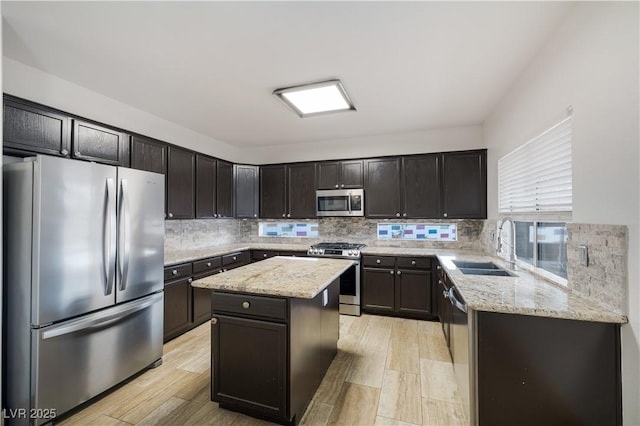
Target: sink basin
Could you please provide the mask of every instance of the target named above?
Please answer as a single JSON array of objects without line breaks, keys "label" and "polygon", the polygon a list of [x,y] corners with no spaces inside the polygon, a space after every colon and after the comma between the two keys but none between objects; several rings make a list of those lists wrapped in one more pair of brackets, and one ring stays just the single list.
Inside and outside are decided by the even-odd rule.
[{"label": "sink basin", "polygon": [[457,268],[462,269],[468,269],[466,268],[472,269],[495,270],[502,270],[498,266],[491,262],[481,262],[459,261],[453,261]]},{"label": "sink basin", "polygon": [[514,275],[504,270],[498,268],[496,269],[491,269],[469,268],[458,268],[464,274],[474,275],[497,276],[514,276]]}]

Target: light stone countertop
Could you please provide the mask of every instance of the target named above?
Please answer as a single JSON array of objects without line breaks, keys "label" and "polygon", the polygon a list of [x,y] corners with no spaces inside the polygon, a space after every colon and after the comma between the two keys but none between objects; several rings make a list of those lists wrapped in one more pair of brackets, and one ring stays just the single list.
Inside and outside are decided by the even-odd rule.
[{"label": "light stone countertop", "polygon": [[[523,270],[515,271],[516,277],[466,275],[460,272],[451,261],[456,260],[493,262],[507,270],[506,264],[500,258],[473,251],[399,247],[385,247],[367,246],[362,251],[362,255],[413,256],[436,256],[458,289],[470,309],[493,312],[615,323],[625,323],[629,321],[626,316],[615,312],[610,308],[597,303]],[[165,251],[165,266],[197,260],[243,250],[307,251],[308,244],[251,243],[233,245],[215,246],[205,248]],[[296,275],[297,268],[289,268],[288,274]],[[237,269],[216,276],[226,276]]]},{"label": "light stone countertop", "polygon": [[296,298],[313,298],[323,290],[351,266],[356,263],[352,260],[342,259],[287,257],[277,256],[228,271],[223,274],[216,274],[192,282],[192,287],[266,295]]},{"label": "light stone countertop", "polygon": [[164,257],[164,266],[169,266],[181,263],[194,261],[207,258],[228,254],[234,252],[246,250],[264,250],[287,251],[302,251],[306,252],[309,247],[309,244],[288,244],[266,243],[243,243],[239,244],[212,246],[201,248],[192,248],[165,250]]},{"label": "light stone countertop", "polygon": [[492,262],[506,270],[510,270],[502,259],[473,251],[380,247],[367,247],[362,251],[363,255],[430,256],[436,256],[442,266],[458,289],[470,309],[484,311],[601,322],[614,323],[628,323],[627,317],[571,291],[541,278],[525,270],[509,271],[517,275],[508,277],[463,274],[452,261]]}]

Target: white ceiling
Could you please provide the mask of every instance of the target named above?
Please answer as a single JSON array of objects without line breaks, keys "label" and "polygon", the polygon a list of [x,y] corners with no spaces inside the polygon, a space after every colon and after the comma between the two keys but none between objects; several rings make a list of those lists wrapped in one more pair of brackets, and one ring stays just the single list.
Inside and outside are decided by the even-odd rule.
[{"label": "white ceiling", "polygon": [[[2,2],[4,55],[239,148],[302,143],[481,124],[572,6],[563,2],[43,2]],[[336,77],[341,78],[358,111],[301,119],[270,94],[275,88]]]}]

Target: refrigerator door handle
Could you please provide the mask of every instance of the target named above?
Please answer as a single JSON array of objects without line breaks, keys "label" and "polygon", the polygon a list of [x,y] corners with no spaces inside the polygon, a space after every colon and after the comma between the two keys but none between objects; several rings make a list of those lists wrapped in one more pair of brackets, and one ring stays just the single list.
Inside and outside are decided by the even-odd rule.
[{"label": "refrigerator door handle", "polygon": [[128,305],[116,310],[111,309],[96,316],[90,315],[89,318],[84,318],[73,320],[67,324],[52,327],[42,333],[42,339],[45,340],[82,331],[104,327],[108,325],[119,321],[156,303],[162,295],[158,293],[155,297],[147,298]]},{"label": "refrigerator door handle", "polygon": [[120,278],[120,290],[126,290],[130,258],[130,248],[131,244],[130,237],[130,221],[131,221],[128,184],[127,179],[122,178],[121,183],[120,212],[119,220],[120,237],[119,243],[121,243],[120,250],[121,255],[118,259]]},{"label": "refrigerator door handle", "polygon": [[106,178],[106,190],[107,200],[105,212],[104,239],[104,265],[106,281],[105,290],[105,295],[110,295],[113,291],[115,276],[116,239],[116,231],[115,190],[113,178]]}]

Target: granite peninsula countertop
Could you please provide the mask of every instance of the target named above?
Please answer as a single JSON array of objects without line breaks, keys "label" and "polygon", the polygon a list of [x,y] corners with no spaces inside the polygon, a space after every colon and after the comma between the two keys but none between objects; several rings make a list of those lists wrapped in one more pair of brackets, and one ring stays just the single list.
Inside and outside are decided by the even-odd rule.
[{"label": "granite peninsula countertop", "polygon": [[[460,291],[462,296],[470,309],[484,311],[613,323],[628,323],[627,317],[567,289],[562,288],[524,270],[517,270],[514,277],[467,275],[460,272],[452,262],[454,260],[477,261],[491,261],[507,270],[506,263],[499,258],[474,251],[400,247],[385,247],[367,246],[362,251],[362,255],[405,256],[436,256],[452,281]],[[244,250],[307,251],[309,244],[244,243],[243,244],[225,245],[193,249],[169,250],[165,251],[165,266],[202,259]],[[280,278],[286,275],[297,276],[299,263],[284,263],[280,273]],[[220,277],[248,268],[244,266],[215,276]],[[266,260],[248,266],[259,265],[269,260]]]},{"label": "granite peninsula countertop", "polygon": [[356,262],[351,260],[343,259],[292,257],[283,257],[277,256],[257,262],[219,274],[212,275],[192,282],[192,286],[200,288],[266,295],[297,298],[313,298],[317,295]]},{"label": "granite peninsula countertop", "polygon": [[508,277],[496,276],[465,275],[455,266],[454,261],[493,262],[504,269],[509,270],[505,262],[499,258],[472,251],[387,247],[367,247],[362,251],[362,255],[429,256],[436,256],[471,310],[505,313],[611,323],[628,323],[627,317],[571,291],[563,288],[524,270],[510,271],[516,275]]}]

